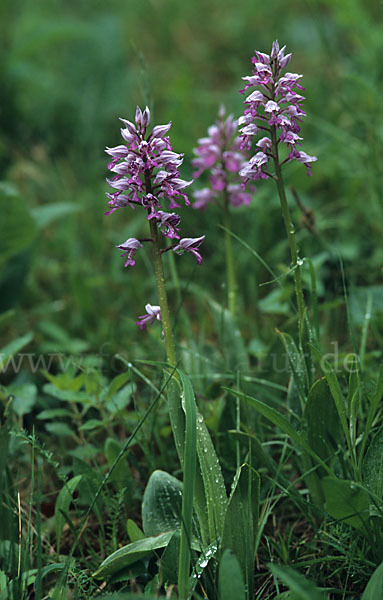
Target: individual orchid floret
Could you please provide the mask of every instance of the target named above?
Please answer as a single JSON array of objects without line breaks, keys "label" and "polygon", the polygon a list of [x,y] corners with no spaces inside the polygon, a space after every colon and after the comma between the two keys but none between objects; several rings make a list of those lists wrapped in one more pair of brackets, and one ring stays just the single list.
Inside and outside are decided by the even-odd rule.
[{"label": "individual orchid floret", "polygon": [[190,252],[194,255],[196,259],[198,264],[202,264],[202,258],[197,250],[204,240],[206,236],[202,236],[198,238],[185,238],[181,239],[177,245],[172,250],[178,254],[182,254],[185,252]]},{"label": "individual orchid floret", "polygon": [[130,238],[122,244],[117,246],[116,247],[124,251],[121,257],[128,257],[124,265],[126,267],[135,265],[134,257],[136,253],[137,249],[142,248],[143,244],[135,238]]},{"label": "individual orchid floret", "polygon": [[241,138],[237,135],[238,122],[231,114],[225,119],[225,108],[221,107],[219,113],[219,118],[217,122],[208,128],[208,136],[198,140],[198,147],[194,149],[195,157],[192,162],[195,171],[192,176],[199,177],[205,170],[209,175],[210,186],[196,191],[193,195],[195,199],[193,208],[205,209],[208,203],[212,202],[216,204],[223,200],[234,206],[238,206],[243,201],[246,205],[250,196],[244,197],[236,193],[237,187],[243,181],[238,174],[249,158],[247,153],[241,147]]},{"label": "individual orchid floret", "polygon": [[148,304],[145,305],[146,314],[138,317],[136,324],[140,327],[141,330],[146,330],[146,326],[153,324],[156,320],[161,321],[161,311],[160,306]]},{"label": "individual orchid floret", "polygon": [[175,213],[167,213],[163,211],[158,211],[157,215],[158,221],[158,226],[161,231],[163,235],[171,239],[179,239],[180,237],[177,232],[180,230],[178,226],[181,220],[179,215]]},{"label": "individual orchid floret", "polygon": [[248,180],[248,179],[252,179],[256,180],[261,178],[264,179],[267,177],[266,173],[262,170],[262,166],[268,163],[269,158],[264,152],[260,151],[261,152],[257,152],[241,170],[240,175]]},{"label": "individual orchid floret", "polygon": [[[254,138],[262,133],[263,137],[257,141],[256,146],[261,149],[263,156],[259,153],[250,159],[250,165],[239,172],[246,180],[263,178],[271,175],[267,170],[267,163],[278,154],[277,146],[272,149],[272,140],[274,136],[276,145],[285,144],[288,150],[288,155],[280,162],[283,164],[295,159],[306,166],[308,174],[311,175],[309,163],[316,161],[317,157],[308,155],[295,147],[301,145],[302,138],[298,135],[302,119],[306,114],[303,107],[304,97],[298,92],[304,90],[299,81],[303,76],[288,72],[282,75],[283,71],[291,60],[291,53],[285,54],[285,46],[280,48],[278,41],[273,41],[270,55],[256,51],[252,59],[253,69],[253,74],[242,78],[247,83],[240,93],[247,93],[251,88],[251,92],[244,100],[245,107],[244,114],[239,120],[242,143],[240,147],[249,150]],[[254,85],[259,89],[253,91]],[[263,164],[258,164],[261,159]]]}]

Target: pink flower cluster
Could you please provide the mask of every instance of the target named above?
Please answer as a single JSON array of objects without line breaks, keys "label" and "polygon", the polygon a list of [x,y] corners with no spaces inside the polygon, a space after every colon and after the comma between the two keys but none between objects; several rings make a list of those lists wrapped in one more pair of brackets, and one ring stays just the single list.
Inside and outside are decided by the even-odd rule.
[{"label": "pink flower cluster", "polygon": [[[115,175],[106,181],[114,191],[106,194],[109,200],[110,209],[106,214],[110,214],[122,207],[129,206],[134,209],[139,205],[147,212],[147,220],[155,220],[159,230],[165,237],[179,241],[172,246],[166,248],[162,251],[172,250],[179,254],[186,251],[192,253],[200,265],[202,258],[197,250],[205,237],[180,239],[179,231],[180,217],[176,212],[165,212],[162,208],[163,201],[167,201],[169,210],[179,208],[178,200],[182,199],[186,205],[190,205],[188,197],[184,190],[193,182],[180,179],[179,168],[183,161],[183,155],[174,152],[167,134],[171,126],[171,122],[165,125],[156,125],[148,135],[147,131],[150,121],[150,112],[147,106],[143,112],[137,107],[134,124],[126,119],[121,119],[124,126],[120,131],[125,144],[110,148],[106,147],[106,153],[113,157],[107,168]],[[138,249],[143,247],[143,242],[153,241],[149,239],[130,238],[116,247],[124,251],[122,256],[126,258],[125,267],[135,265],[135,255]]]},{"label": "pink flower cluster", "polygon": [[221,107],[219,113],[219,118],[217,122],[208,128],[208,136],[198,140],[198,147],[193,150],[196,157],[192,161],[193,167],[197,170],[192,174],[196,179],[205,171],[209,171],[210,186],[202,188],[193,193],[195,200],[193,207],[199,209],[205,209],[210,202],[219,203],[223,191],[232,206],[247,205],[251,202],[251,195],[243,190],[241,184],[244,179],[239,176],[239,172],[245,165],[248,159],[248,153],[241,148],[241,139],[237,134],[238,121],[230,114],[225,120],[225,108]]},{"label": "pink flower cluster", "polygon": [[249,150],[254,137],[260,134],[267,135],[256,142],[257,152],[252,156],[247,164],[241,169],[240,174],[246,181],[266,178],[269,174],[265,169],[272,156],[272,132],[275,131],[277,143],[283,142],[287,146],[288,155],[281,164],[288,162],[295,159],[306,166],[308,174],[311,175],[310,164],[317,160],[317,156],[311,156],[298,149],[302,138],[298,135],[302,119],[306,114],[302,105],[305,98],[298,91],[304,90],[299,81],[303,76],[288,72],[282,75],[282,70],[286,68],[291,59],[291,53],[285,55],[285,46],[279,47],[278,41],[274,41],[270,55],[257,51],[252,59],[253,67],[253,75],[242,78],[247,82],[241,94],[256,86],[260,88],[251,92],[246,98],[244,102],[246,106],[244,113],[239,120],[241,127],[241,147]]}]

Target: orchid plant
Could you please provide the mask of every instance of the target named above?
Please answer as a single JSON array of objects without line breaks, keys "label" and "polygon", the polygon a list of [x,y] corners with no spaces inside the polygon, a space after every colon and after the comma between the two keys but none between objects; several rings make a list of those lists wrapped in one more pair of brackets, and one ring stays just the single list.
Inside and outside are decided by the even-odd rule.
[{"label": "orchid plant", "polygon": [[[245,109],[239,120],[242,143],[241,147],[249,151],[255,139],[255,151],[245,166],[240,170],[239,175],[244,178],[244,183],[261,179],[273,178],[276,183],[291,254],[292,268],[294,275],[299,321],[299,330],[302,331],[305,309],[301,272],[302,259],[300,259],[294,233],[294,229],[287,201],[282,172],[283,165],[294,160],[304,164],[309,175],[311,175],[310,165],[317,160],[317,156],[312,156],[297,148],[301,146],[302,137],[299,136],[301,121],[306,114],[303,108],[304,97],[299,92],[305,90],[299,82],[303,75],[288,72],[282,73],[291,60],[291,53],[285,54],[286,45],[280,48],[278,41],[273,41],[270,55],[257,51],[251,60],[253,66],[252,75],[243,77],[246,83],[241,93],[246,93],[251,89],[256,88],[244,99]],[[281,160],[279,151],[283,143],[287,149],[288,155]],[[274,165],[274,173],[268,171],[271,161]]]},{"label": "orchid plant", "polygon": [[237,290],[231,232],[230,207],[246,206],[250,204],[252,197],[251,192],[255,192],[254,186],[248,186],[248,190],[242,189],[245,178],[240,175],[240,171],[246,166],[250,154],[242,148],[242,141],[238,134],[238,122],[231,114],[225,118],[225,108],[221,105],[217,122],[208,128],[208,136],[198,139],[198,145],[194,150],[195,158],[191,161],[195,170],[193,177],[197,178],[206,171],[209,175],[209,186],[196,190],[193,194],[194,199],[193,208],[203,210],[211,203],[217,205],[222,211],[225,233],[226,268],[227,276],[228,307],[232,314],[235,315]]},{"label": "orchid plant", "polygon": [[[144,243],[151,243],[153,262],[159,300],[159,306],[146,305],[146,315],[139,317],[137,323],[142,330],[157,319],[162,321],[168,363],[174,366],[177,362],[164,276],[162,254],[170,250],[178,254],[188,252],[194,255],[199,265],[203,261],[198,249],[206,237],[190,238],[180,238],[180,217],[175,210],[181,206],[177,203],[181,200],[187,205],[191,205],[185,190],[192,182],[180,178],[179,169],[183,161],[183,155],[174,152],[167,134],[171,127],[171,122],[165,125],[156,125],[149,133],[150,111],[147,106],[144,111],[137,107],[135,118],[135,124],[125,119],[121,119],[124,126],[120,131],[125,144],[106,149],[106,153],[113,158],[107,167],[115,175],[106,181],[114,191],[107,193],[110,208],[106,214],[110,215],[122,207],[141,208],[145,211],[150,230],[150,237],[138,239],[130,238],[116,247],[124,252],[122,256],[126,259],[124,267],[134,266],[136,252],[143,247]],[[159,234],[176,242],[171,245],[161,247]],[[165,202],[171,212],[161,210]]]}]

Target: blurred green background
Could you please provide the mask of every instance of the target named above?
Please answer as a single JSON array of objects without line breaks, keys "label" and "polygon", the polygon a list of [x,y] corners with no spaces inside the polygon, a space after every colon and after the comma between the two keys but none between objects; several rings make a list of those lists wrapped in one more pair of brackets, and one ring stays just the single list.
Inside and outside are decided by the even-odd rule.
[{"label": "blurred green background", "polygon": [[[216,117],[221,102],[237,117],[242,112],[241,77],[249,74],[254,49],[269,52],[274,38],[294,53],[289,69],[304,75],[307,116],[302,129],[305,152],[319,156],[310,179],[301,165],[288,165],[285,180],[297,190],[302,202],[315,218],[315,233],[304,227],[302,211],[290,197],[301,253],[314,259],[321,302],[336,307],[336,297],[343,293],[338,256],[342,256],[356,320],[363,309],[367,293],[373,296],[373,317],[381,317],[383,248],[382,231],[381,89],[383,65],[381,7],[377,0],[315,0],[262,2],[251,0],[66,0],[2,0],[0,7],[1,27],[0,106],[0,203],[0,347],[17,336],[33,331],[32,351],[73,353],[96,352],[106,343],[108,353],[123,352],[132,357],[162,358],[159,328],[143,335],[134,324],[147,302],[157,303],[149,256],[142,252],[134,269],[126,270],[114,245],[146,229],[142,215],[125,209],[105,218],[107,161],[103,147],[120,144],[118,117],[133,118],[136,105],[150,105],[153,125],[172,120],[171,139],[175,150],[186,154],[181,176],[191,178],[192,148]],[[203,265],[197,268],[192,257],[175,258],[194,335],[212,337],[206,294],[225,303],[223,246],[219,215],[212,209],[200,214],[190,208],[182,210],[184,236],[206,235]],[[282,294],[276,286],[258,287],[271,276],[240,243],[236,246],[241,297],[241,312],[248,343],[268,337],[272,326],[286,318],[289,287]],[[276,192],[270,183],[262,182],[250,207],[233,211],[233,231],[260,254],[279,275],[287,269],[289,258]],[[177,306],[176,295],[170,292],[173,307]],[[383,341],[376,324],[375,339]],[[186,335],[180,324],[179,335]]]}]

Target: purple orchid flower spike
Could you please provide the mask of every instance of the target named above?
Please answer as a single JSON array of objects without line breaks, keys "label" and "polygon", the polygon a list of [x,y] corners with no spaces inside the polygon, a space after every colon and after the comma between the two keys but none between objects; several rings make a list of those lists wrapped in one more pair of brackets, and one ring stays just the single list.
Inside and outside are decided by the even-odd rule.
[{"label": "purple orchid flower spike", "polygon": [[148,212],[148,220],[156,216],[156,207],[161,208],[159,203],[163,201],[169,202],[169,208],[179,207],[178,199],[182,199],[186,205],[190,204],[185,190],[192,182],[181,179],[178,170],[183,161],[183,155],[174,152],[167,134],[171,126],[171,122],[165,125],[157,125],[147,136],[147,130],[150,123],[150,112],[147,106],[144,111],[137,107],[135,118],[135,124],[125,119],[121,119],[124,126],[120,131],[125,144],[106,148],[105,152],[113,158],[108,167],[114,176],[106,181],[115,192],[107,194],[111,208],[106,214],[111,214],[119,208],[129,205],[133,208],[138,205],[143,206]]},{"label": "purple orchid flower spike", "polygon": [[124,251],[122,257],[128,257],[124,265],[126,267],[135,265],[134,257],[138,248],[142,248],[143,244],[138,240],[134,238],[130,238],[122,244],[117,246],[116,247]]},{"label": "purple orchid flower spike", "polygon": [[303,76],[288,72],[283,75],[282,71],[286,68],[291,59],[291,53],[285,54],[285,46],[280,48],[278,41],[273,41],[270,55],[256,51],[252,59],[253,69],[252,75],[243,77],[246,84],[240,93],[244,93],[256,86],[261,89],[253,90],[244,100],[245,108],[244,113],[239,120],[241,136],[241,147],[249,151],[253,139],[260,133],[268,133],[267,137],[262,137],[255,145],[262,150],[251,158],[248,165],[242,168],[240,172],[245,181],[268,177],[267,164],[273,156],[272,143],[272,131],[275,131],[276,143],[284,142],[289,152],[286,158],[282,161],[281,165],[295,159],[306,166],[308,175],[311,175],[310,163],[317,161],[317,156],[311,156],[297,149],[303,139],[298,135],[301,121],[306,114],[303,108],[304,97],[298,92],[305,89],[298,82]]},{"label": "purple orchid flower spike", "polygon": [[155,320],[161,321],[161,311],[160,306],[148,304],[145,305],[146,314],[138,317],[136,324],[140,327],[141,330],[145,330],[147,326],[153,324]]},{"label": "purple orchid flower spike", "polygon": [[198,238],[185,238],[181,239],[177,245],[172,250],[178,254],[182,254],[185,252],[190,252],[194,255],[196,259],[198,264],[202,264],[202,258],[197,250],[204,240],[206,236],[202,236]]},{"label": "purple orchid flower spike", "polygon": [[[171,122],[164,125],[156,125],[149,133],[150,113],[148,106],[143,111],[137,106],[134,123],[125,119],[120,119],[122,123],[121,134],[125,143],[111,148],[107,147],[105,152],[113,158],[108,166],[113,176],[106,180],[113,191],[106,194],[109,201],[110,210],[104,214],[109,215],[121,208],[128,207],[134,208],[141,207],[146,211],[146,218],[154,227],[151,231],[151,237],[141,241],[157,243],[157,230],[165,237],[178,240],[181,219],[177,212],[168,212],[162,208],[165,202],[171,211],[180,207],[179,200],[183,200],[186,205],[191,205],[185,190],[192,182],[180,178],[179,168],[182,164],[184,155],[173,151],[168,134],[171,127]],[[131,238],[117,247],[125,251],[122,256],[127,257],[125,266],[135,266],[134,258],[136,250],[143,244],[135,238]],[[235,155],[226,160],[234,169]],[[231,131],[232,124],[228,119],[226,127]]]},{"label": "purple orchid flower spike", "polygon": [[196,191],[193,195],[195,199],[193,208],[204,210],[209,203],[219,204],[224,194],[229,204],[236,206],[249,204],[251,200],[251,195],[243,190],[240,185],[243,179],[239,174],[249,158],[248,152],[241,148],[242,141],[238,134],[238,122],[230,114],[225,120],[225,108],[221,105],[218,122],[208,128],[208,136],[198,140],[198,146],[194,150],[195,157],[192,162],[195,169],[194,177],[199,177],[205,170],[209,175],[210,186]]}]

